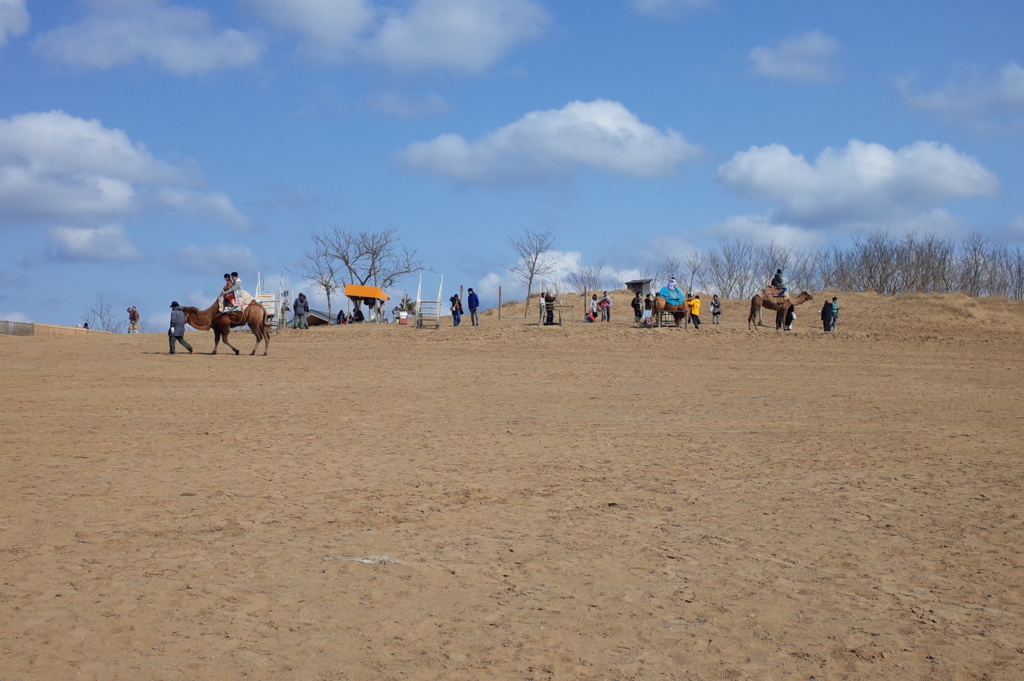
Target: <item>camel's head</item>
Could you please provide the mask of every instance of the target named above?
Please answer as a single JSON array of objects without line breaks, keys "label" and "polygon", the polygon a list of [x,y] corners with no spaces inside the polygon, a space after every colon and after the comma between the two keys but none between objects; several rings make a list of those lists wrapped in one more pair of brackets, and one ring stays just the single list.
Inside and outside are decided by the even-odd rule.
[{"label": "camel's head", "polygon": [[179,309],[188,317],[190,315],[195,315],[199,310],[195,307],[187,306],[183,306]]}]

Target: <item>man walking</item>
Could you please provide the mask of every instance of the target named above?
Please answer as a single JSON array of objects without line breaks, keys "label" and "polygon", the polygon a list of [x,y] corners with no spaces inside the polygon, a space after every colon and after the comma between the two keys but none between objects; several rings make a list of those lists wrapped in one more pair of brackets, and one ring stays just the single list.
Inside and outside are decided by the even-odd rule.
[{"label": "man walking", "polygon": [[128,333],[139,334],[139,326],[140,316],[135,306],[130,306],[127,310],[129,318],[129,326]]},{"label": "man walking", "polygon": [[299,293],[298,297],[293,305],[293,328],[299,329],[301,328],[308,329],[308,323],[306,317],[309,310],[309,304],[304,293]]},{"label": "man walking", "polygon": [[191,345],[184,340],[185,320],[185,316],[177,301],[173,301],[171,305],[170,327],[168,332],[169,342],[169,354],[175,354],[175,345],[176,341],[189,351],[189,355],[193,354],[193,349]]},{"label": "man walking", "polygon": [[474,292],[473,288],[468,288],[468,297],[467,301],[470,312],[472,326],[479,326],[478,310],[479,304],[479,296]]},{"label": "man walking", "polygon": [[698,294],[689,299],[686,303],[690,310],[690,318],[694,326],[695,330],[699,330],[700,324],[700,312],[701,302]]}]

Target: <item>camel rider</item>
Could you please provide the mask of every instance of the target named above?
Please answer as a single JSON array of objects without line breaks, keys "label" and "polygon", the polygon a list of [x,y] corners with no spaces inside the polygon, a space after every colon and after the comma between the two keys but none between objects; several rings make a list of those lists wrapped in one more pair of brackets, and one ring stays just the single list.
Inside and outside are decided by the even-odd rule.
[{"label": "camel rider", "polygon": [[[232,272],[229,277],[225,275],[229,284],[225,289],[225,305],[224,312],[237,311],[242,309],[241,293],[242,291],[242,283],[237,272]],[[226,307],[230,296],[231,308]]]},{"label": "camel rider", "polygon": [[225,273],[223,276],[225,284],[222,287],[222,291],[218,299],[218,309],[223,312],[234,306],[234,293],[229,293],[229,291],[234,284],[229,273]]},{"label": "camel rider", "polygon": [[684,303],[684,297],[677,285],[676,280],[673,278],[668,281],[666,285],[661,288],[658,295],[666,300],[667,305],[682,306]]},{"label": "camel rider", "polygon": [[781,268],[777,270],[775,274],[771,281],[771,286],[779,290],[779,296],[785,296],[787,290],[785,286]]}]

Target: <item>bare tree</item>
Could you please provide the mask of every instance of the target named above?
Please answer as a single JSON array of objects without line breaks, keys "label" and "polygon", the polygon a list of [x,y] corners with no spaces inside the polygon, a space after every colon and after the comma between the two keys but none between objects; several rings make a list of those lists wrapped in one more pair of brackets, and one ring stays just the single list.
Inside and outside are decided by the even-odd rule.
[{"label": "bare tree", "polygon": [[695,289],[695,284],[699,286],[702,282],[702,275],[707,263],[707,255],[700,250],[692,249],[682,259],[683,270],[688,276],[687,287],[686,291],[691,294]]},{"label": "bare tree", "polygon": [[603,274],[604,262],[603,259],[592,265],[582,266],[568,274],[566,278],[566,283],[571,290],[576,293],[581,295],[586,292],[600,290],[609,284],[607,282],[608,277]]},{"label": "bare tree", "polygon": [[665,284],[670,279],[678,277],[681,278],[681,274],[684,270],[684,264],[682,260],[675,256],[668,255],[664,257],[655,269],[653,278],[655,285],[660,284]]},{"label": "bare tree", "polygon": [[331,235],[324,233],[312,234],[313,246],[311,250],[303,249],[303,258],[297,270],[288,270],[293,274],[312,282],[316,288],[322,291],[326,295],[328,310],[328,318],[333,320],[332,296],[342,285],[338,278],[342,273],[339,267],[339,261],[331,255]]},{"label": "bare tree", "polygon": [[709,253],[706,280],[717,288],[719,295],[744,297],[763,284],[764,274],[781,268],[788,272],[787,278],[791,288],[810,290],[833,289],[845,291],[873,290],[886,295],[895,295],[908,292],[935,293],[962,291],[973,296],[1001,295],[1013,299],[1024,299],[1024,252],[1019,246],[1014,250],[1004,243],[978,233],[970,234],[959,242],[932,234],[920,237],[915,231],[896,237],[883,229],[869,234],[857,236],[849,247],[831,246],[805,252],[791,251],[788,247],[775,245],[756,247],[749,242],[736,239],[720,241],[718,249]]},{"label": "bare tree", "polygon": [[387,288],[391,287],[403,276],[427,270],[416,249],[411,249],[401,242],[397,228],[391,227],[377,232],[344,230],[336,227],[321,235],[321,245],[326,255],[340,262],[344,272],[348,274],[349,283]]},{"label": "bare tree", "polygon": [[719,243],[719,249],[709,254],[707,259],[708,279],[720,295],[726,298],[745,298],[760,286],[760,277],[755,270],[755,247],[751,241],[738,239],[721,239]]},{"label": "bare tree", "polygon": [[546,257],[554,243],[554,236],[550,229],[540,232],[535,232],[523,228],[521,235],[517,237],[507,236],[507,242],[517,256],[516,264],[508,268],[516,278],[527,286],[526,304],[524,311],[524,318],[529,314],[529,301],[534,281],[553,274],[556,266]]},{"label": "bare tree", "polygon": [[103,294],[99,294],[92,306],[87,309],[86,313],[82,318],[84,323],[87,323],[90,329],[106,331],[113,333],[122,333],[126,326],[125,320],[115,313],[113,307]]}]

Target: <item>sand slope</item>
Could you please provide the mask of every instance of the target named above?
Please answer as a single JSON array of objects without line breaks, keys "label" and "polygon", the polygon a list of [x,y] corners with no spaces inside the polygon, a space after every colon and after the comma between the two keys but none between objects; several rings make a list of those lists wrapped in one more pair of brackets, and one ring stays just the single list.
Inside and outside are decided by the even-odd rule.
[{"label": "sand slope", "polygon": [[[726,304],[725,324],[696,331],[632,329],[626,295],[617,294],[612,323],[540,328],[515,315],[437,331],[370,325],[282,332],[272,340],[269,357],[168,355],[161,334],[48,339],[0,337],[2,463],[0,522],[0,679],[1024,679],[1022,473],[1024,311],[1019,303],[941,296],[841,295],[840,334],[821,334],[814,301],[801,308],[795,332],[746,331],[746,302]],[[200,353],[212,349],[212,333],[188,333]],[[247,353],[252,335],[234,336]]]}]

